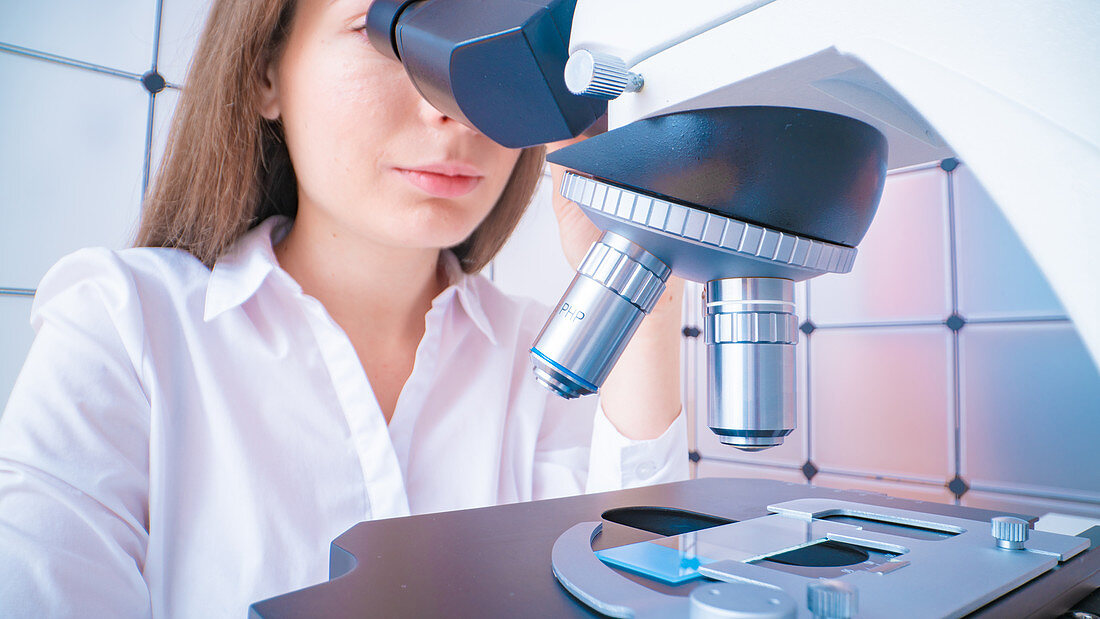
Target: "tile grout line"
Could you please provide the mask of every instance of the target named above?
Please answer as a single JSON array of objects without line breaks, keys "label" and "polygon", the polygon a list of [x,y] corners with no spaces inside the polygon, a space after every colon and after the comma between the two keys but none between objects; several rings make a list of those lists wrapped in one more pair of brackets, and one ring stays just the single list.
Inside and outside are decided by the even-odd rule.
[{"label": "tile grout line", "polygon": [[1092,497],[1086,497],[1054,491],[1048,491],[1030,490],[1000,486],[995,483],[987,484],[978,483],[971,490],[1002,495],[1009,497],[1018,497],[1044,500],[1055,500],[1088,505],[1100,505],[1100,499]]},{"label": "tile grout line", "polygon": [[[805,338],[804,351],[806,380],[805,385],[806,392],[805,396],[806,408],[806,427],[804,431],[805,461],[808,462],[812,461],[812,443],[811,432],[813,423],[811,415],[813,408],[811,400],[812,390],[811,353],[811,334],[807,334]],[[805,316],[804,321],[811,321],[811,282],[807,279],[805,287]],[[808,478],[807,483],[812,482]]]},{"label": "tile grout line", "polygon": [[[152,146],[155,121],[156,92],[150,90],[142,169],[142,179],[141,200],[143,204],[147,195],[151,172]],[[153,40],[152,49],[152,59],[150,73],[158,75],[158,65],[160,38],[161,33],[163,0],[157,0],[155,8]]]},{"label": "tile grout line", "polygon": [[81,61],[66,57],[0,42],[0,52],[6,52],[12,54],[45,61],[57,64],[133,80],[140,81],[142,76],[131,72],[115,69],[92,63]]},{"label": "tile grout line", "polygon": [[[850,323],[814,324],[814,330],[872,329],[885,328],[944,327],[944,320],[915,320],[910,321],[867,323]],[[1066,316],[1034,316],[1030,317],[1020,316],[1021,317],[987,318],[966,319],[966,325],[990,325],[1013,324],[1050,323],[1066,323],[1073,322]]]},{"label": "tile grout line", "polygon": [[887,328],[931,327],[943,327],[943,320],[914,320],[908,321],[869,323],[846,323],[820,324],[814,323],[814,330],[864,329]]},{"label": "tile grout line", "polygon": [[154,30],[152,65],[152,71],[157,73],[158,69],[159,50],[162,22],[162,14],[163,0],[157,0],[155,10],[155,21]]},{"label": "tile grout line", "polygon": [[[961,345],[960,330],[950,329],[952,341],[952,384],[951,388],[952,398],[954,474],[951,479],[962,479],[961,384]],[[957,167],[945,171],[945,180],[947,195],[947,211],[948,219],[950,280],[951,296],[951,316],[959,316],[958,233],[956,214],[954,171]],[[953,502],[957,505],[961,504],[961,495],[955,495]]]},{"label": "tile grout line", "polygon": [[951,314],[958,314],[959,310],[958,246],[958,234],[956,222],[956,212],[954,182],[954,170],[944,171],[947,197],[947,217],[949,240],[948,247],[949,253],[951,308]]},{"label": "tile grout line", "polygon": [[150,91],[144,146],[144,153],[142,167],[142,179],[141,202],[144,203],[147,193],[150,176],[150,172],[152,151],[152,141],[155,117],[155,110],[156,94]]},{"label": "tile grout line", "polygon": [[1065,316],[1037,316],[1033,317],[1021,317],[1015,318],[1011,317],[999,318],[983,318],[967,319],[967,325],[989,325],[1012,324],[1045,323],[1072,323],[1071,319]]}]

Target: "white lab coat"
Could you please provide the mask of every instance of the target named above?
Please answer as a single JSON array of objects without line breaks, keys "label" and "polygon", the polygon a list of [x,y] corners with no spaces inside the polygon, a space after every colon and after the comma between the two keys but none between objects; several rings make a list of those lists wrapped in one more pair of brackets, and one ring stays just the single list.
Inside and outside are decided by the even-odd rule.
[{"label": "white lab coat", "polygon": [[621,488],[687,478],[686,430],[683,414],[661,438],[632,442],[618,433],[591,399],[566,401],[549,394],[532,379],[527,352],[548,312],[534,302],[505,296],[483,277],[463,275],[453,254],[444,253],[452,284],[432,302],[413,368],[388,427],[350,341],[317,300],[309,296],[278,266],[272,248],[292,223],[274,216],[250,232],[210,270],[185,252],[170,249],[82,250],[62,260],[42,279],[31,315],[37,335],[0,423],[0,613],[5,616],[164,617],[245,617],[249,603],[326,580],[329,541],[359,521]]}]

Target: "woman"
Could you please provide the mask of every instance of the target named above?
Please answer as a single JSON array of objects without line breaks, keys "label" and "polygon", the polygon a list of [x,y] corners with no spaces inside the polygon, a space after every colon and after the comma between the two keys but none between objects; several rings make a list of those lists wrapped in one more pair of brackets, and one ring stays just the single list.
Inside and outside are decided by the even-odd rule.
[{"label": "woman", "polygon": [[[400,66],[372,49],[362,29],[368,0],[224,0],[214,5],[175,118],[164,163],[145,207],[136,250],[84,250],[62,260],[42,281],[31,317],[38,334],[0,424],[0,608],[17,616],[243,616],[249,603],[327,579],[328,542],[357,521],[662,482],[686,476],[685,432],[679,404],[676,285],[648,319],[595,402],[558,400],[532,381],[526,352],[546,316],[545,309],[503,295],[478,273],[516,225],[540,175],[544,149],[508,150],[438,112],[419,97]],[[576,264],[596,231],[573,206],[558,204],[563,246]]]}]

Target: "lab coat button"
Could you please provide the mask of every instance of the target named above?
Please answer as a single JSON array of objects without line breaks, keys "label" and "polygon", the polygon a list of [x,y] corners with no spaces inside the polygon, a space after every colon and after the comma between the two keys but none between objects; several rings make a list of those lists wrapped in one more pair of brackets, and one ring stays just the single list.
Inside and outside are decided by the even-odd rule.
[{"label": "lab coat button", "polygon": [[643,480],[651,478],[657,471],[657,465],[652,461],[645,461],[637,466],[635,471],[638,478]]}]

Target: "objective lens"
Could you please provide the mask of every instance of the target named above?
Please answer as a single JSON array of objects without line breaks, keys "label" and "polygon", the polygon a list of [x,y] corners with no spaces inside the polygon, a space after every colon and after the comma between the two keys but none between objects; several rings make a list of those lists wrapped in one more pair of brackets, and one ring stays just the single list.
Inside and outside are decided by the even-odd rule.
[{"label": "objective lens", "polygon": [[536,380],[562,397],[569,398],[596,393],[645,315],[650,312],[662,293],[671,271],[668,266],[636,244],[612,232],[605,232],[601,239],[590,248],[575,277],[540,334],[531,350]]},{"label": "objective lens", "polygon": [[705,339],[707,346],[708,381],[708,424],[722,442],[746,451],[757,451],[782,444],[785,436],[795,429],[795,348],[798,332],[794,306],[792,281],[778,278],[731,278],[709,281],[705,290]]}]

